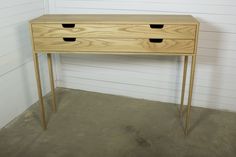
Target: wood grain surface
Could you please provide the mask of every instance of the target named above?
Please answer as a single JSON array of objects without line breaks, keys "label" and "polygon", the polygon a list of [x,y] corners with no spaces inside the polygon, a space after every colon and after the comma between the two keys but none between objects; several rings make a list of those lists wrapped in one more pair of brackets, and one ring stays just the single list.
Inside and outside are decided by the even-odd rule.
[{"label": "wood grain surface", "polygon": [[115,53],[124,52],[145,53],[145,52],[162,53],[189,53],[187,54],[193,53],[194,47],[194,40],[186,40],[168,39],[164,39],[162,42],[158,43],[153,43],[148,40],[150,39],[119,39],[103,38],[105,39],[97,38],[78,38],[74,41],[64,41],[63,38],[34,38],[35,50],[38,51],[60,51],[57,53],[64,52],[77,52],[81,51],[90,52],[95,51],[100,52],[104,51],[105,52],[117,52]]},{"label": "wood grain surface", "polygon": [[34,37],[86,37],[90,38],[94,37],[101,38],[108,38],[112,37],[121,38],[159,38],[182,39],[195,39],[196,25],[187,25],[167,24],[160,25],[156,24],[152,24],[152,25],[157,26],[163,26],[163,28],[153,28],[152,29],[150,25],[120,24],[75,24],[71,26],[74,28],[64,28],[62,24],[32,24],[33,33]]},{"label": "wood grain surface", "polygon": [[110,23],[121,24],[128,23],[135,24],[133,23],[140,24],[160,23],[171,24],[198,24],[199,22],[194,18],[190,15],[164,15],[144,14],[133,15],[131,14],[66,14],[68,15],[62,14],[46,14],[30,21],[32,23],[92,23],[96,24],[100,23]]}]

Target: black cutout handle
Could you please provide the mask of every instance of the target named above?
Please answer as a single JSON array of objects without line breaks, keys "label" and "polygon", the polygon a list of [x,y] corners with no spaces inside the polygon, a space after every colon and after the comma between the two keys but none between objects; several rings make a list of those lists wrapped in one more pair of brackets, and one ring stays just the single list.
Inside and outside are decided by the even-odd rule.
[{"label": "black cutout handle", "polygon": [[163,39],[153,38],[152,38],[148,40],[152,43],[162,43],[163,41]]},{"label": "black cutout handle", "polygon": [[75,24],[62,24],[63,28],[74,28],[75,26]]},{"label": "black cutout handle", "polygon": [[162,29],[164,26],[164,24],[150,24],[150,28],[155,29]]},{"label": "black cutout handle", "polygon": [[76,38],[64,38],[62,39],[66,42],[75,42],[76,40]]}]

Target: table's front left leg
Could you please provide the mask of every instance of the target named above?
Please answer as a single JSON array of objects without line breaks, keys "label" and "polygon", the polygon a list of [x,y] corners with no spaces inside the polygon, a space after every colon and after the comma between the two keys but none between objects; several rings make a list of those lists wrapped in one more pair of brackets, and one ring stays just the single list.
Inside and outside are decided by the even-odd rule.
[{"label": "table's front left leg", "polygon": [[40,106],[40,113],[41,125],[43,128],[44,129],[48,128],[47,127],[45,115],[45,112],[43,99],[42,90],[40,76],[39,66],[38,55],[37,53],[33,52],[33,56],[35,71],[36,80],[37,82],[38,94]]},{"label": "table's front left leg", "polygon": [[56,112],[56,105],[55,92],[54,81],[53,72],[52,61],[52,57],[50,53],[47,54],[48,66],[49,72],[50,82],[51,88],[51,92],[52,108],[53,112]]}]

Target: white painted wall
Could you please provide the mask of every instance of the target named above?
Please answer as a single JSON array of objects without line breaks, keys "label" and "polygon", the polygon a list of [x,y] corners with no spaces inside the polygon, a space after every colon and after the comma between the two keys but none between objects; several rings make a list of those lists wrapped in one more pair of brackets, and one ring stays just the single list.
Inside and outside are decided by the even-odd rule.
[{"label": "white painted wall", "polygon": [[[193,105],[198,106],[236,111],[236,82],[235,84],[236,76],[236,43],[236,0],[139,0],[49,0],[49,7],[50,13],[81,13],[85,14],[94,13],[108,13],[115,14],[119,13],[142,14],[191,14],[197,18],[201,23],[200,34],[199,48],[197,61],[196,78],[193,99]],[[178,103],[180,96],[181,79],[182,71],[182,59],[176,57],[140,56],[122,56],[100,55],[62,55],[60,62],[61,63],[57,74],[61,77],[57,80],[60,86],[85,90],[122,95],[153,100]]]},{"label": "white painted wall", "polygon": [[[0,32],[1,36],[0,41],[0,128],[1,128],[25,110],[31,105],[37,101],[37,93],[35,77],[34,72],[34,67],[32,59],[32,53],[29,29],[28,28],[28,21],[33,18],[45,13],[44,1],[40,0],[1,0],[0,11]],[[43,62],[43,66],[41,69],[47,69],[47,63],[44,56],[40,56],[40,62]],[[48,80],[44,78],[43,82],[44,86],[44,94],[49,90],[46,87]],[[47,79],[47,71],[43,70],[42,75]]]}]

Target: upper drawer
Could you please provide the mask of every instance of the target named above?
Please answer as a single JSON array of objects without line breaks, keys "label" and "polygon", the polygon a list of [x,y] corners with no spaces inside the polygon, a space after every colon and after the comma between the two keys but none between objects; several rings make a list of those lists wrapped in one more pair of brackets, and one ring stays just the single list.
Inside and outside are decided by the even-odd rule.
[{"label": "upper drawer", "polygon": [[33,37],[73,37],[106,38],[111,38],[109,37],[116,38],[159,38],[180,39],[195,39],[196,25],[189,25],[161,24],[139,25],[135,24],[133,25],[131,24],[32,24]]}]

